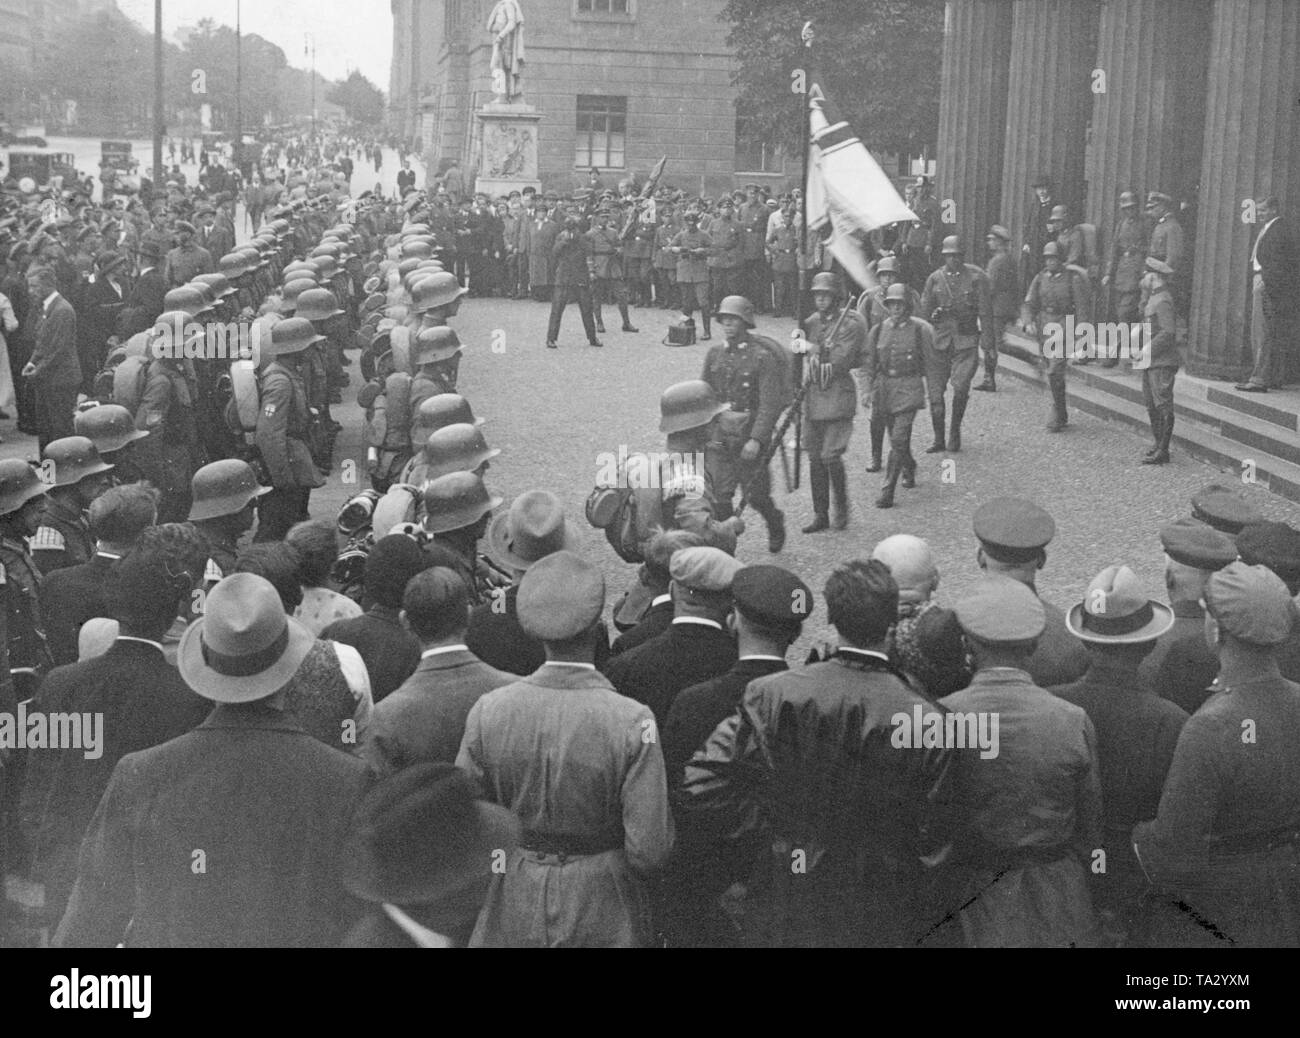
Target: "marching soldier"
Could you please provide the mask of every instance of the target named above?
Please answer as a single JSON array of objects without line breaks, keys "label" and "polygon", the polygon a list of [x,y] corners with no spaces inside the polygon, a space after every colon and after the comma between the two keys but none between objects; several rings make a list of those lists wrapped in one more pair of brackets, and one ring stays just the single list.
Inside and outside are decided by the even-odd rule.
[{"label": "marching soldier", "polygon": [[709,298],[709,271],[707,259],[712,246],[712,236],[700,229],[700,213],[689,209],[684,215],[684,227],[672,239],[670,252],[677,257],[676,280],[682,314],[688,320],[696,309],[700,310],[703,326],[701,341],[711,340],[711,308]]},{"label": "marching soldier", "polygon": [[706,463],[716,492],[718,517],[725,520],[733,515],[735,489],[743,488],[742,500],[747,500],[763,517],[768,529],[768,551],[778,554],[784,546],[786,534],[784,516],[771,498],[767,451],[780,412],[782,375],[777,366],[781,348],[773,343],[771,350],[755,341],[753,309],[747,298],[731,295],[723,300],[716,314],[723,325],[726,342],[709,348],[701,376],[727,408],[716,419],[715,438],[706,448]]},{"label": "marching soldier", "polygon": [[259,485],[254,469],[247,462],[232,458],[213,462],[200,468],[193,476],[191,498],[192,504],[188,517],[209,544],[209,557],[205,569],[203,585],[207,591],[225,577],[233,573],[237,555],[239,539],[253,527],[256,520],[256,503],[262,496],[271,492],[271,488]]},{"label": "marching soldier", "polygon": [[1150,342],[1144,343],[1142,373],[1144,398],[1150,418],[1155,444],[1144,456],[1141,464],[1158,465],[1170,462],[1169,450],[1174,424],[1174,384],[1181,361],[1175,334],[1174,304],[1169,282],[1175,272],[1170,265],[1150,256],[1146,261],[1145,290],[1147,302],[1143,312],[1144,332],[1149,328]]},{"label": "marching soldier", "polygon": [[[922,311],[934,326],[934,346],[926,362],[931,417],[935,440],[925,453],[959,452],[961,448],[961,427],[974,374],[979,361],[979,346],[987,352],[994,348],[994,323],[988,277],[978,266],[964,262],[962,245],[955,235],[943,239],[944,266],[930,275],[922,292]],[[950,381],[953,388],[951,427],[945,443],[945,390]]]},{"label": "marching soldier", "polygon": [[321,340],[308,320],[288,317],[273,326],[271,337],[271,362],[263,374],[261,384],[261,407],[254,439],[270,477],[273,489],[261,504],[257,541],[281,541],[295,523],[307,517],[311,490],[324,484],[324,479],[314,464],[307,440],[311,418],[303,378],[303,359],[308,347]]},{"label": "marching soldier", "polygon": [[986,240],[991,256],[985,271],[989,284],[993,324],[992,338],[984,340],[984,378],[974,389],[978,391],[996,392],[996,370],[999,351],[1008,325],[1016,320],[1019,312],[1019,278],[1016,260],[1010,253],[1011,236],[1008,228],[995,224],[988,233]]},{"label": "marching soldier", "polygon": [[[162,349],[163,342],[156,339],[154,357],[148,367],[145,386],[135,418],[135,428],[150,434],[133,449],[137,462],[147,478],[161,493],[158,510],[159,523],[183,522],[190,509],[190,485],[199,449],[198,431],[195,417],[196,389],[185,371],[184,348],[179,333],[183,325],[178,319],[174,327],[178,333],[169,349]],[[163,315],[155,329],[166,328],[165,322],[179,312]]]},{"label": "marching soldier", "polygon": [[805,353],[804,378],[808,386],[804,403],[803,439],[809,456],[814,519],[802,532],[806,534],[847,527],[849,515],[847,480],[843,460],[852,432],[858,392],[850,371],[862,365],[867,326],[858,313],[844,305],[842,281],[837,274],[825,272],[814,275],[810,291],[817,311],[804,322],[806,336],[797,351]]},{"label": "marching soldier", "polygon": [[888,318],[871,326],[864,349],[863,365],[867,395],[871,402],[873,420],[879,420],[890,436],[890,451],[886,480],[875,507],[888,508],[893,506],[895,489],[900,477],[906,490],[915,487],[916,462],[911,450],[912,421],[925,400],[923,378],[926,357],[933,351],[934,330],[928,323],[911,313],[908,297],[916,293],[903,282],[889,285],[885,299]]},{"label": "marching soldier", "polygon": [[94,543],[84,511],[110,484],[109,473],[114,467],[103,462],[89,439],[77,436],[51,441],[42,452],[42,479],[49,481],[45,511],[31,541],[31,556],[43,576],[54,570],[87,562],[94,555]]},{"label": "marching soldier", "polygon": [[623,322],[621,330],[634,333],[638,330],[631,325],[628,309],[628,295],[621,241],[618,231],[610,226],[611,209],[603,206],[595,216],[594,225],[584,236],[590,244],[589,269],[592,275],[594,319],[597,333],[605,334],[601,306],[611,298],[616,302]]},{"label": "marching soldier", "polygon": [[[863,294],[858,303],[857,309],[870,329],[888,320],[887,294],[890,287],[897,283],[905,284],[906,315],[915,316],[919,314],[921,303],[920,293],[901,280],[902,274],[898,259],[892,255],[885,255],[877,262],[876,273],[879,284],[877,289]],[[878,413],[869,394],[863,396],[863,404],[871,410],[869,427],[871,450],[871,460],[865,471],[869,473],[876,473],[882,471],[883,442],[889,417],[887,413]]]},{"label": "marching soldier", "polygon": [[1052,405],[1046,431],[1054,433],[1063,431],[1068,423],[1066,391],[1066,375],[1069,356],[1074,343],[1066,342],[1064,332],[1066,316],[1082,312],[1086,306],[1085,293],[1079,275],[1063,266],[1057,242],[1049,241],[1043,248],[1044,268],[1036,275],[1031,283],[1023,305],[1021,327],[1030,334],[1037,334],[1041,346],[1050,338],[1057,338],[1057,343],[1042,350],[1042,362],[1046,369]]}]

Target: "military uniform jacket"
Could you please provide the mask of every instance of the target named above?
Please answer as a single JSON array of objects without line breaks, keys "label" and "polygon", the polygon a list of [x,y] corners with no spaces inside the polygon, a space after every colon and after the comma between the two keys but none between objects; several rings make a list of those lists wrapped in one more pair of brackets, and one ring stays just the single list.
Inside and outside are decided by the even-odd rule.
[{"label": "military uniform jacket", "polygon": [[158,444],[162,446],[190,448],[197,444],[197,431],[194,415],[194,392],[187,378],[179,371],[164,362],[156,360],[149,365],[146,383],[136,415],[136,428],[152,435],[139,446]]},{"label": "military uniform jacket", "polygon": [[656,269],[671,270],[675,273],[678,265],[678,260],[671,249],[679,230],[672,222],[665,220],[655,225],[654,231],[653,264]]},{"label": "military uniform jacket", "polygon": [[1167,287],[1150,295],[1143,312],[1144,321],[1149,329],[1150,368],[1166,367],[1176,369],[1181,368],[1181,357],[1176,340],[1174,310],[1172,297]]},{"label": "military uniform jacket", "polygon": [[742,231],[734,221],[716,217],[709,226],[708,233],[712,241],[707,263],[709,269],[732,269],[741,264]]},{"label": "military uniform jacket", "polygon": [[753,343],[742,341],[734,345],[725,342],[711,347],[706,357],[700,378],[712,387],[719,402],[726,403],[731,411],[747,413],[749,417],[737,434],[767,445],[780,413],[781,375],[775,366],[777,362],[767,350]]},{"label": "military uniform jacket", "polygon": [[262,376],[261,389],[261,406],[255,436],[256,444],[271,476],[273,486],[279,489],[312,488],[323,485],[324,481],[313,461],[306,440],[310,418],[302,377],[278,361],[273,361]]},{"label": "military uniform jacket", "polygon": [[710,262],[706,255],[700,255],[701,252],[707,253],[712,247],[712,239],[709,234],[698,229],[692,230],[688,228],[681,231],[672,239],[672,249],[676,250],[677,260],[676,278],[679,283],[706,283],[708,279],[708,269]]},{"label": "military uniform jacket", "polygon": [[1137,292],[1145,266],[1146,250],[1149,235],[1145,223],[1141,218],[1121,216],[1115,225],[1109,263],[1106,272],[1117,291],[1127,293]]},{"label": "military uniform jacket", "polygon": [[1008,252],[994,253],[987,266],[986,274],[989,284],[993,317],[996,324],[1000,325],[1015,319],[1018,314],[1020,301],[1018,268],[1014,256]]},{"label": "military uniform jacket", "polygon": [[[886,321],[890,316],[884,301],[886,289],[882,286],[870,292],[863,293],[857,305],[857,310],[871,328]],[[907,292],[909,316],[921,318],[921,296],[917,291],[909,286]]]},{"label": "military uniform jacket", "polygon": [[1185,259],[1185,242],[1183,228],[1172,215],[1167,214],[1153,227],[1147,252],[1148,256],[1161,260],[1174,269],[1176,277],[1184,273],[1183,266]]},{"label": "military uniform jacket", "polygon": [[94,540],[89,531],[88,523],[83,513],[54,500],[48,500],[40,525],[31,540],[31,558],[43,576],[57,569],[86,563],[94,555]]},{"label": "military uniform jacket", "polygon": [[594,228],[583,235],[590,246],[592,275],[596,278],[617,280],[624,278],[624,264],[618,232],[610,228]]},{"label": "military uniform jacket", "polygon": [[900,324],[890,320],[874,325],[868,334],[864,349],[863,364],[867,395],[879,415],[892,415],[920,409],[926,401],[923,379],[926,352],[933,349],[934,331],[928,323],[917,317],[904,317]]},{"label": "military uniform jacket", "polygon": [[786,222],[772,229],[767,236],[766,244],[771,254],[771,267],[774,273],[793,273],[796,269],[796,255],[798,247],[798,236],[795,228]]},{"label": "military uniform jacket", "polygon": [[[959,347],[959,338],[968,339],[978,335],[982,346],[987,350],[993,347],[994,323],[989,281],[983,270],[972,264],[964,264],[963,269],[952,275],[943,267],[929,275],[922,294],[921,316],[928,320],[937,308],[943,308],[943,316],[934,322],[936,350],[943,352]],[[960,343],[960,348],[974,348],[974,343]]]},{"label": "military uniform jacket", "polygon": [[763,258],[767,223],[769,215],[767,205],[747,202],[739,208],[738,219],[741,229],[741,256],[744,261],[755,261]]},{"label": "military uniform jacket", "polygon": [[170,283],[174,286],[184,285],[200,274],[211,273],[215,271],[212,255],[207,250],[196,244],[191,244],[188,248],[178,246],[167,253],[166,266]]},{"label": "military uniform jacket", "polygon": [[1084,312],[1086,305],[1086,297],[1081,277],[1077,272],[1062,268],[1054,273],[1044,269],[1037,274],[1031,283],[1025,299],[1025,305],[1037,324],[1061,321],[1065,316]]},{"label": "military uniform jacket", "polygon": [[3,591],[5,604],[3,624],[6,637],[0,645],[0,683],[9,688],[9,692],[0,694],[0,701],[11,695],[10,675],[11,669],[24,668],[47,669],[51,662],[46,645],[39,600],[40,575],[24,543],[0,537],[0,587]]},{"label": "military uniform jacket", "polygon": [[630,237],[624,243],[624,255],[626,260],[643,260],[650,259],[655,246],[656,224],[645,222],[637,217],[634,229]]},{"label": "military uniform jacket", "polygon": [[804,358],[804,376],[808,386],[804,406],[806,417],[813,422],[853,418],[857,405],[857,393],[851,370],[863,364],[866,339],[866,324],[856,311],[849,310],[833,314],[827,320],[816,312],[804,322],[807,340],[814,348]]}]

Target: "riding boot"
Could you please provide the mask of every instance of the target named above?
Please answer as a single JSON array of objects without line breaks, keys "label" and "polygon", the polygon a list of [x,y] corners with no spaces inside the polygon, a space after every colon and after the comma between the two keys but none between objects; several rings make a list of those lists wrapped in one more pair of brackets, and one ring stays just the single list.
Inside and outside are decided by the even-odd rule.
[{"label": "riding boot", "polygon": [[595,326],[596,332],[602,334],[607,332],[603,323],[602,310],[600,304],[593,304]]},{"label": "riding boot", "polygon": [[846,472],[842,458],[838,457],[827,463],[829,474],[832,496],[832,528],[836,530],[843,530],[847,528],[850,510],[847,486]]},{"label": "riding boot", "polygon": [[902,465],[902,459],[896,451],[891,450],[887,464],[887,477],[881,493],[874,504],[880,509],[893,507],[895,491]]},{"label": "riding boot", "polygon": [[869,473],[874,473],[882,471],[882,461],[883,443],[886,430],[886,425],[883,420],[877,421],[876,409],[873,409],[869,425],[871,453],[871,462],[865,470]]},{"label": "riding boot", "polygon": [[829,503],[830,485],[827,464],[813,457],[810,461],[810,479],[814,516],[813,522],[801,530],[805,534],[811,534],[829,529]]},{"label": "riding boot", "polygon": [[702,313],[703,333],[702,339],[707,340],[711,338],[711,315],[707,312]]},{"label": "riding boot", "polygon": [[1058,380],[1049,377],[1049,387],[1051,395],[1051,410],[1048,423],[1046,428],[1048,432],[1062,432],[1068,422],[1066,406],[1066,390],[1063,376]]},{"label": "riding boot", "polygon": [[1149,421],[1154,442],[1152,446],[1146,450],[1143,456],[1143,461],[1156,455],[1160,450],[1163,413],[1157,409],[1148,409]]},{"label": "riding boot", "polygon": [[1159,424],[1156,431],[1157,439],[1157,448],[1155,452],[1142,459],[1142,464],[1158,465],[1170,463],[1169,445],[1172,437],[1174,417],[1172,411],[1162,410],[1155,413],[1155,417]]},{"label": "riding boot", "polygon": [[954,395],[949,436],[947,443],[949,452],[954,453],[961,452],[961,425],[969,398],[963,395]]},{"label": "riding boot", "polygon": [[629,315],[628,307],[627,303],[619,303],[618,306],[623,323],[622,330],[626,332],[636,332],[639,330],[632,326]]},{"label": "riding boot", "polygon": [[916,485],[916,461],[909,448],[903,457],[902,464],[901,478],[902,486],[906,489],[914,489]]},{"label": "riding boot", "polygon": [[925,453],[940,453],[946,451],[945,430],[946,408],[945,403],[942,399],[930,405],[930,411],[934,436],[934,441],[930,447],[926,449]]}]

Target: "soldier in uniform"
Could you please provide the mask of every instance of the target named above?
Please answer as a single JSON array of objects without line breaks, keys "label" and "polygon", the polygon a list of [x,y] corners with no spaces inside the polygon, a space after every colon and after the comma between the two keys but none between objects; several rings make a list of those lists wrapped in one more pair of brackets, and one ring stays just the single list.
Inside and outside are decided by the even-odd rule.
[{"label": "soldier in uniform", "polygon": [[1066,375],[1069,355],[1073,352],[1073,343],[1064,341],[1065,317],[1085,311],[1085,295],[1079,274],[1063,267],[1058,244],[1052,240],[1043,247],[1044,268],[1033,278],[1024,302],[1021,327],[1030,334],[1037,333],[1041,345],[1051,337],[1059,338],[1056,348],[1043,349],[1041,359],[1046,371],[1053,409],[1046,427],[1048,432],[1062,432],[1068,423],[1066,391]]},{"label": "soldier in uniform", "polygon": [[42,452],[42,478],[50,482],[44,514],[31,541],[32,558],[43,576],[57,569],[87,562],[94,554],[94,542],[84,511],[110,484],[109,473],[114,467],[103,462],[89,439],[73,436],[53,441]]},{"label": "soldier in uniform", "polygon": [[806,534],[848,527],[849,501],[843,457],[851,437],[858,393],[851,371],[862,365],[867,325],[858,313],[844,306],[842,282],[838,274],[823,272],[814,276],[810,290],[817,311],[804,322],[805,338],[796,350],[804,354],[804,379],[808,386],[804,402],[803,442],[809,457],[814,519],[802,532]]},{"label": "soldier in uniform", "polygon": [[742,291],[750,298],[756,301],[757,312],[766,313],[771,300],[771,289],[769,271],[765,257],[765,247],[769,210],[760,197],[758,186],[754,184],[747,184],[748,199],[740,206],[737,216],[741,231]]},{"label": "soldier in uniform", "polygon": [[900,281],[889,286],[885,299],[888,318],[871,326],[864,349],[863,368],[866,391],[874,417],[890,435],[890,452],[885,485],[876,503],[877,508],[892,508],[896,486],[901,475],[905,489],[915,487],[916,462],[911,450],[911,436],[913,421],[925,398],[922,377],[928,352],[933,350],[934,330],[927,322],[911,314],[908,296],[916,292]]},{"label": "soldier in uniform", "polygon": [[[983,346],[985,353],[994,348],[994,323],[988,277],[978,266],[964,262],[961,243],[955,235],[943,239],[942,250],[945,264],[926,279],[921,311],[934,325],[934,346],[926,361],[931,419],[935,438],[927,453],[958,452],[961,448],[961,427],[974,374],[979,361],[979,346]],[[953,388],[952,410],[950,430],[945,442],[945,390],[950,381]]]},{"label": "soldier in uniform", "polygon": [[[716,418],[715,437],[706,450],[706,461],[717,497],[718,518],[727,519],[734,513],[733,497],[737,488],[744,487],[744,498],[763,516],[768,529],[768,551],[778,554],[784,546],[786,533],[784,515],[771,498],[768,448],[779,415],[782,373],[777,370],[777,355],[755,341],[753,307],[745,297],[731,296],[723,300],[716,314],[723,325],[726,342],[709,348],[700,377],[728,407]],[[782,347],[772,344],[778,354]]]},{"label": "soldier in uniform", "polygon": [[[1110,243],[1108,263],[1101,284],[1111,292],[1113,314],[1116,321],[1128,324],[1137,323],[1140,313],[1140,294],[1149,234],[1146,224],[1139,214],[1136,195],[1129,190],[1120,194],[1119,204],[1120,214],[1116,221]],[[1106,358],[1102,366],[1113,367],[1118,363],[1118,358]]]},{"label": "soldier in uniform", "polygon": [[709,271],[707,258],[712,247],[712,237],[700,228],[700,214],[692,209],[684,214],[684,227],[673,237],[669,250],[677,257],[676,282],[683,316],[688,320],[696,309],[700,310],[703,326],[702,342],[711,339],[711,308],[709,298]]},{"label": "soldier in uniform", "polygon": [[[185,345],[177,334],[170,345],[155,339],[154,356],[148,367],[145,386],[135,417],[135,428],[150,434],[134,448],[135,459],[146,477],[161,492],[158,513],[160,523],[183,522],[190,509],[190,482],[198,461],[199,445],[195,406],[197,391],[193,381],[186,373]],[[172,314],[164,314],[155,330],[159,330]],[[174,326],[178,332],[183,325],[178,321]]]},{"label": "soldier in uniform", "polygon": [[983,353],[984,373],[982,381],[974,389],[978,391],[996,392],[996,372],[999,350],[1003,343],[1007,326],[1016,320],[1019,312],[1019,280],[1016,262],[1010,251],[1011,236],[1008,229],[1000,225],[993,225],[985,238],[991,256],[985,270],[990,292],[993,326],[991,345],[986,345]]},{"label": "soldier in uniform", "polygon": [[652,305],[654,274],[654,260],[657,225],[655,221],[648,219],[644,210],[647,203],[640,203],[627,209],[626,219],[633,221],[632,229],[624,239],[625,277],[630,289],[632,305],[644,308]]},{"label": "soldier in uniform", "polygon": [[710,278],[710,296],[712,305],[715,311],[722,299],[740,293],[739,276],[741,268],[741,230],[734,220],[735,207],[732,198],[723,195],[718,204],[718,213],[708,224],[708,233],[711,240],[707,262]]},{"label": "soldier in uniform", "polygon": [[[904,297],[906,304],[905,311],[908,316],[919,316],[921,301],[920,293],[902,281],[901,267],[897,258],[891,254],[879,258],[876,267],[878,286],[875,290],[863,293],[856,307],[870,329],[882,323],[890,317],[886,302],[886,298],[889,288],[896,283],[904,284],[906,291]],[[863,394],[862,403],[871,410],[870,425],[871,460],[865,471],[869,473],[882,472],[883,443],[889,417],[887,413],[878,413],[873,404],[870,394]]]},{"label": "soldier in uniform", "polygon": [[623,247],[618,231],[609,225],[613,210],[603,206],[595,216],[594,225],[584,236],[590,245],[589,269],[592,276],[594,320],[597,332],[603,334],[605,330],[601,307],[611,297],[617,305],[623,322],[622,331],[635,333],[638,329],[631,325],[628,309],[628,295],[622,251]]},{"label": "soldier in uniform", "polygon": [[165,266],[168,284],[174,287],[184,285],[192,280],[197,274],[211,273],[216,270],[212,255],[195,241],[197,231],[191,223],[182,220],[177,222],[175,230],[177,235],[178,245],[167,253]]},{"label": "soldier in uniform", "polygon": [[765,238],[769,263],[775,287],[774,296],[775,316],[790,316],[796,314],[798,286],[797,257],[799,241],[799,231],[793,217],[793,201],[787,197],[782,200],[779,220],[769,220]]},{"label": "soldier in uniform", "polygon": [[135,428],[134,418],[126,408],[115,404],[98,404],[74,414],[74,434],[91,440],[102,461],[112,465],[111,482],[116,485],[143,481],[146,477],[136,461],[133,444],[150,434]]},{"label": "soldier in uniform", "polygon": [[503,502],[500,496],[490,494],[481,477],[473,472],[457,471],[441,476],[425,485],[423,496],[424,513],[422,523],[423,531],[432,536],[432,542],[449,550],[456,562],[456,569],[470,589],[474,602],[478,604],[490,600],[493,583],[489,570],[479,556],[478,545],[486,531],[492,511]]},{"label": "soldier in uniform", "polygon": [[195,472],[192,480],[191,507],[188,517],[207,542],[209,551],[203,582],[205,589],[209,590],[224,577],[233,573],[238,551],[238,540],[255,525],[257,501],[272,489],[259,485],[255,471],[247,462],[237,459],[224,459],[207,464]]},{"label": "soldier in uniform", "polygon": [[1144,344],[1142,372],[1144,398],[1151,422],[1154,446],[1145,453],[1141,464],[1160,465],[1170,462],[1169,450],[1174,424],[1174,384],[1181,361],[1175,333],[1174,305],[1169,282],[1174,272],[1172,266],[1150,256],[1146,261],[1144,295],[1148,298],[1143,312],[1144,330],[1149,329],[1150,341]]},{"label": "soldier in uniform", "polygon": [[1167,279],[1177,313],[1185,313],[1187,304],[1185,280],[1191,272],[1187,268],[1187,254],[1183,229],[1173,214],[1173,198],[1162,191],[1152,191],[1148,194],[1146,212],[1151,224],[1150,238],[1146,250],[1148,258],[1154,258],[1163,262],[1173,269],[1173,274]]},{"label": "soldier in uniform", "polygon": [[271,359],[261,378],[261,406],[254,440],[270,476],[273,489],[261,505],[257,541],[281,541],[295,523],[307,517],[311,490],[325,483],[314,463],[307,441],[310,419],[302,369],[304,356],[308,347],[321,340],[308,320],[287,317],[272,328]]}]

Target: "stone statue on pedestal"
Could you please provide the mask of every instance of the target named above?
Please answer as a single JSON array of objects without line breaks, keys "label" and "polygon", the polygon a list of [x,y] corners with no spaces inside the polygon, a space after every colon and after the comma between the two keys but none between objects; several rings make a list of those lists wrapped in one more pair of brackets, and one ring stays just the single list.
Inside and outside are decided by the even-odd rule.
[{"label": "stone statue on pedestal", "polygon": [[496,103],[510,103],[522,99],[522,79],[525,56],[523,34],[523,14],[518,0],[498,0],[490,14],[486,30],[493,36],[493,47],[491,61],[492,89]]}]

